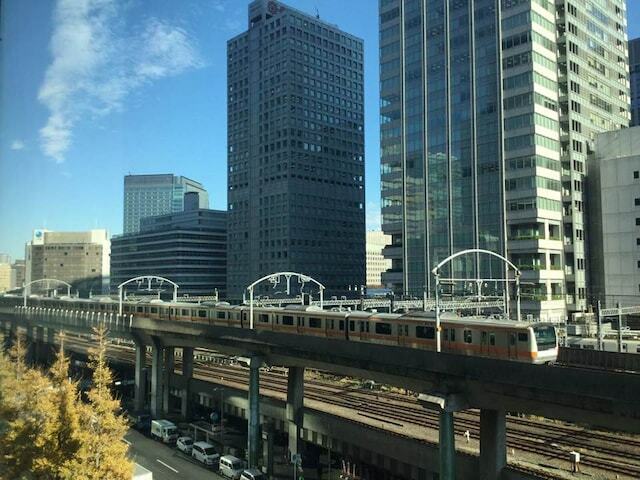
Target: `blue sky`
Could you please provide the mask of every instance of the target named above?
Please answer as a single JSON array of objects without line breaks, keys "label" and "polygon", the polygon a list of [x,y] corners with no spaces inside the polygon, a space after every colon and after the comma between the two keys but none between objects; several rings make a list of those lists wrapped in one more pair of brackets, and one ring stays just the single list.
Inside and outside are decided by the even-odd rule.
[{"label": "blue sky", "polygon": [[[123,176],[128,173],[176,173],[202,182],[210,193],[211,208],[226,208],[226,40],[246,29],[246,0],[55,0],[5,0],[2,4],[2,41],[0,45],[0,251],[21,259],[32,229],[42,227],[54,230],[82,230],[107,227],[111,234],[122,233]],[[288,4],[311,14],[317,8],[322,18],[365,40],[366,186],[369,227],[377,224],[379,207],[378,65],[377,46],[377,0],[288,0]],[[640,37],[640,0],[628,0],[630,38]]]}]

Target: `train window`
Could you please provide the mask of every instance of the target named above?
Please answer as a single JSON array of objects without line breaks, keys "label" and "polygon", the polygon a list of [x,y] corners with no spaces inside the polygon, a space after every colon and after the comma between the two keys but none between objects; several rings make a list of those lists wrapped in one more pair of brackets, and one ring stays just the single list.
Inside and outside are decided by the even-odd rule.
[{"label": "train window", "polygon": [[333,330],[334,328],[334,319],[330,319],[329,322],[329,328]]},{"label": "train window", "polygon": [[509,337],[510,345],[512,345],[512,346],[516,344],[516,337],[515,333],[510,333]]},{"label": "train window", "polygon": [[189,314],[190,314],[188,309],[182,309],[181,311],[181,315],[184,316],[189,316]]},{"label": "train window", "polygon": [[345,329],[345,322],[344,320],[340,320],[339,323],[339,329],[340,331],[344,331]]},{"label": "train window", "polygon": [[622,350],[626,352],[627,350],[627,344],[625,343],[623,344],[622,345]]},{"label": "train window", "polygon": [[309,327],[314,328],[321,328],[321,319],[319,318],[309,318]]},{"label": "train window", "polygon": [[391,325],[392,324],[386,323],[376,323],[375,333],[385,335],[390,335],[392,330]]},{"label": "train window", "polygon": [[360,326],[360,332],[365,332],[365,322],[363,321],[361,321],[359,322]]},{"label": "train window", "polygon": [[525,332],[520,332],[522,333],[518,333],[518,341],[521,342],[527,342],[528,340],[528,334]]},{"label": "train window", "polygon": [[435,337],[435,329],[434,327],[424,326],[416,326],[416,337],[419,338],[434,339]]},{"label": "train window", "polygon": [[125,304],[124,308],[124,312],[129,312],[129,306],[126,306]]},{"label": "train window", "polygon": [[455,329],[451,329],[450,334],[450,339],[452,342],[456,341],[456,331]]},{"label": "train window", "polygon": [[107,307],[103,304],[101,304],[99,305],[100,309],[101,310],[105,310],[106,308]]},{"label": "train window", "polygon": [[487,341],[487,333],[486,331],[482,331],[481,334],[481,344],[486,345]]},{"label": "train window", "polygon": [[142,306],[138,306],[137,308],[137,312],[142,313],[144,311]]},{"label": "train window", "polygon": [[304,318],[302,317],[297,317],[297,325],[300,326],[304,326]]},{"label": "train window", "polygon": [[349,322],[349,330],[351,331],[355,331],[355,321],[351,320]]},{"label": "train window", "polygon": [[640,353],[640,346],[637,346],[636,349],[636,353]]},{"label": "train window", "polygon": [[267,314],[260,314],[259,317],[259,322],[264,323],[268,323],[269,319]]},{"label": "train window", "polygon": [[158,313],[158,308],[156,307],[151,307],[150,312],[153,313]]},{"label": "train window", "polygon": [[473,342],[472,331],[467,329],[466,328],[463,332],[464,342],[467,343],[471,343]]},{"label": "train window", "polygon": [[443,334],[444,340],[447,341],[449,340],[449,329],[447,328],[445,328]]},{"label": "train window", "polygon": [[283,325],[286,325],[293,326],[294,323],[293,316],[288,316],[284,315],[286,316],[282,316],[282,321]]},{"label": "train window", "polygon": [[489,336],[489,343],[491,346],[495,346],[496,344],[496,338],[495,333],[490,333]]},{"label": "train window", "polygon": [[408,325],[405,325],[404,328],[404,332],[405,336],[408,336],[409,334],[409,330]]},{"label": "train window", "polygon": [[206,318],[207,316],[207,311],[205,310],[199,310],[198,313],[198,317],[202,318]]},{"label": "train window", "polygon": [[225,319],[225,312],[221,311],[220,311],[218,312],[217,313],[217,318],[220,319]]}]

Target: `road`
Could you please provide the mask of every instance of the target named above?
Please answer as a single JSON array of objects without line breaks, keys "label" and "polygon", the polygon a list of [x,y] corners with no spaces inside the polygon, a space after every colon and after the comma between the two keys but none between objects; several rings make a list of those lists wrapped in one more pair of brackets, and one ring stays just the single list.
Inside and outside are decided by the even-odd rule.
[{"label": "road", "polygon": [[130,458],[152,472],[154,480],[222,480],[223,478],[186,455],[176,449],[146,437],[136,430],[130,429],[124,438],[129,445]]}]

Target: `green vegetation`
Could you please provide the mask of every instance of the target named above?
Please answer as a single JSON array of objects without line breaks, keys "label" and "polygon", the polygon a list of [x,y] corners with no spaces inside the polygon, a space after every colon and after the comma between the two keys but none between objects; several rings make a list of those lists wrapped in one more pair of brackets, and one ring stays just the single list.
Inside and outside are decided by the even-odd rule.
[{"label": "green vegetation", "polygon": [[101,327],[94,330],[97,340],[97,346],[90,354],[90,366],[93,370],[93,380],[86,404],[81,400],[77,382],[69,378],[69,359],[65,356],[63,340],[52,367],[46,372],[27,366],[25,360],[25,347],[23,341],[19,336],[8,353],[0,353],[0,479],[85,480],[111,479],[116,480],[131,480],[134,464],[127,458],[127,446],[122,439],[127,430],[126,420],[120,413],[119,401],[113,397],[110,387],[112,383],[112,373],[106,362],[106,329]]}]

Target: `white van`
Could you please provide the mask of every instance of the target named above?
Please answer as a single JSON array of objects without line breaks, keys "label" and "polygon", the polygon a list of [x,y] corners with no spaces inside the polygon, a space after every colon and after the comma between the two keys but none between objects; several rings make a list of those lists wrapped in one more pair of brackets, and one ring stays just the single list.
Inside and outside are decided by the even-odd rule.
[{"label": "white van", "polygon": [[256,469],[248,469],[243,471],[241,475],[240,480],[266,480],[266,476],[260,470]]},{"label": "white van", "polygon": [[213,445],[206,442],[194,442],[191,453],[192,457],[208,466],[215,466],[220,460],[220,455],[216,451]]},{"label": "white van", "polygon": [[230,455],[225,455],[220,458],[219,467],[219,473],[224,476],[233,480],[239,480],[240,477],[244,469],[244,462],[240,459],[234,456]]}]

